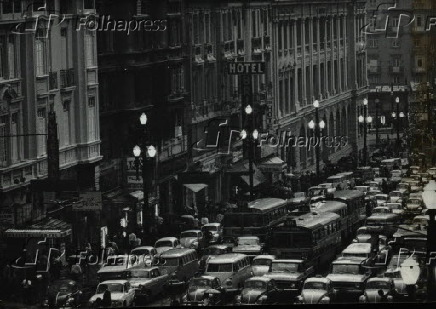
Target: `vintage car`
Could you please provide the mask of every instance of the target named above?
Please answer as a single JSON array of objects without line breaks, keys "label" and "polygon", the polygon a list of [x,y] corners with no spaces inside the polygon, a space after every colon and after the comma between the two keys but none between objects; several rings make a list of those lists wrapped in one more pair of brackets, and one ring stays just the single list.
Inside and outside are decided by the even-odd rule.
[{"label": "vintage car", "polygon": [[204,248],[205,242],[204,233],[200,230],[187,230],[189,231],[185,231],[180,234],[180,243],[182,247],[183,248],[196,249],[200,249]]},{"label": "vintage car", "polygon": [[391,191],[389,194],[389,198],[388,202],[395,203],[402,203],[402,201],[405,195],[401,191],[395,190],[396,191]]},{"label": "vintage car", "polygon": [[221,282],[219,278],[212,276],[201,276],[193,278],[189,281],[189,285],[186,294],[183,298],[183,305],[201,305],[205,303],[205,299],[206,295],[213,294],[218,301],[213,304],[218,305],[223,304],[226,292],[224,288],[221,287]]},{"label": "vintage car", "polygon": [[297,298],[296,303],[299,304],[328,304],[335,300],[335,293],[331,282],[329,279],[321,277],[313,277],[307,279],[304,283],[301,293]]},{"label": "vintage car", "polygon": [[389,202],[384,205],[385,207],[390,209],[391,213],[396,214],[401,216],[404,212],[404,209],[401,203],[395,202]]},{"label": "vintage car", "polygon": [[237,246],[233,247],[232,252],[235,253],[239,253],[244,254],[251,257],[262,254],[263,250],[263,246],[260,242],[260,241],[259,237],[255,236],[242,236],[237,238]]},{"label": "vintage car", "polygon": [[244,287],[240,295],[236,295],[236,305],[269,305],[273,304],[277,302],[280,291],[277,287],[274,280],[270,278],[262,276],[258,276],[247,279],[244,283]]},{"label": "vintage car", "polygon": [[371,272],[364,268],[367,258],[363,257],[341,257],[332,262],[331,271],[327,278],[331,280],[333,287],[338,298],[352,299],[356,301],[360,295],[362,295],[364,290],[364,286],[367,280],[371,276]]},{"label": "vintage car", "polygon": [[420,166],[410,166],[409,169],[411,172],[411,174],[417,174],[419,173],[421,169]]},{"label": "vintage car", "polygon": [[405,209],[405,214],[412,215],[417,215],[421,214],[423,209],[424,209],[424,205],[422,199],[416,198],[408,198],[410,199],[406,202]]},{"label": "vintage car", "polygon": [[252,270],[254,274],[254,276],[261,276],[268,273],[271,267],[272,263],[272,261],[276,259],[276,255],[261,255],[254,257],[254,258],[252,262]]},{"label": "vintage car", "polygon": [[143,260],[138,256],[125,254],[127,255],[117,255],[109,256],[106,261],[98,271],[97,274],[98,281],[101,282],[109,280],[122,279],[123,277],[123,272],[127,269],[144,263]]},{"label": "vintage car", "polygon": [[432,179],[435,179],[436,177],[436,167],[431,167],[433,168],[429,168],[427,171],[427,172]]},{"label": "vintage car", "polygon": [[210,259],[223,254],[231,253],[232,249],[228,246],[224,245],[212,245],[203,250],[203,253],[199,261],[199,270],[200,272],[204,272],[206,268],[207,263]]},{"label": "vintage car", "polygon": [[221,224],[219,223],[210,223],[203,225],[201,229],[203,233],[211,233],[211,239],[209,240],[209,244],[212,244],[221,242],[223,234],[223,230]]},{"label": "vintage car", "polygon": [[378,247],[375,246],[371,243],[359,242],[355,242],[351,244],[348,247],[343,250],[341,256],[346,258],[350,257],[354,257],[365,258],[363,265],[367,266],[371,266],[375,263],[376,257],[378,251]]},{"label": "vintage car", "polygon": [[306,262],[302,260],[281,259],[272,261],[270,272],[264,275],[265,276],[274,279],[278,288],[282,289],[283,293],[287,296],[294,296],[298,295],[300,291],[305,280],[310,276],[314,274],[314,270],[313,266],[307,267]]},{"label": "vintage car", "polygon": [[386,194],[376,194],[375,197],[376,201],[378,206],[383,206],[387,201],[388,203],[389,196]]},{"label": "vintage car", "polygon": [[101,283],[97,286],[96,293],[90,298],[88,303],[88,307],[94,307],[94,304],[98,298],[103,301],[103,295],[106,290],[109,290],[111,294],[111,307],[128,307],[134,305],[135,293],[135,289],[131,287],[129,282],[126,280],[109,280]]},{"label": "vintage car", "polygon": [[135,303],[141,305],[146,303],[154,297],[163,293],[164,291],[164,286],[168,283],[170,276],[166,273],[162,273],[158,267],[150,267],[136,266],[129,269],[124,272],[124,278],[130,283],[131,287],[135,289]]},{"label": "vintage car", "polygon": [[162,254],[162,253],[171,249],[177,248],[181,248],[181,245],[179,241],[176,237],[165,237],[157,240],[154,246],[156,249],[158,254]]},{"label": "vintage car", "polygon": [[[364,294],[359,297],[359,303],[371,303],[392,302],[393,300],[393,294],[395,293],[394,284],[393,280],[389,278],[371,278],[366,281],[365,287]],[[386,297],[386,300],[382,300],[382,297]]]},{"label": "vintage car", "polygon": [[308,197],[312,198],[315,197],[324,197],[327,195],[328,191],[325,187],[315,186],[314,187],[310,187],[308,190]]},{"label": "vintage car", "polygon": [[323,184],[319,184],[318,187],[326,188],[328,193],[332,194],[333,193],[336,191],[336,188],[333,183],[321,183]]},{"label": "vintage car", "polygon": [[152,261],[155,255],[156,256],[157,255],[157,251],[154,247],[150,246],[139,246],[141,247],[137,247],[131,250],[130,254],[138,256],[143,262],[150,261]]},{"label": "vintage car", "polygon": [[42,307],[54,307],[58,308],[65,307],[77,307],[86,305],[88,300],[94,293],[87,289],[85,290],[80,288],[79,284],[75,281],[68,279],[61,279],[55,281],[50,284],[48,288],[47,297],[43,302]]},{"label": "vintage car", "polygon": [[423,188],[419,181],[418,181],[414,180],[416,181],[412,181],[408,182],[410,183],[411,192],[417,192],[422,191]]},{"label": "vintage car", "polygon": [[401,181],[402,175],[403,174],[402,170],[392,170],[391,173],[391,178],[390,180],[394,182],[398,182]]}]

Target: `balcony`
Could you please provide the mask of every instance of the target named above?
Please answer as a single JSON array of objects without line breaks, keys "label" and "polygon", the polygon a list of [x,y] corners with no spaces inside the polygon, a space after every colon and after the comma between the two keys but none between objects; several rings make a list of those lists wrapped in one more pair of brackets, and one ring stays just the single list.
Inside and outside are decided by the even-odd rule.
[{"label": "balcony", "polygon": [[60,71],[61,83],[61,88],[67,88],[75,86],[75,82],[74,69],[72,68],[67,70],[62,70]]},{"label": "balcony", "polygon": [[257,55],[261,54],[263,50],[262,49],[262,38],[260,37],[255,37],[257,38],[252,38],[252,42],[251,40],[252,46],[252,53],[256,55]]},{"label": "balcony", "polygon": [[237,42],[237,46],[238,56],[242,56],[246,54],[245,53],[244,40],[242,39],[238,39]]},{"label": "balcony", "polygon": [[58,88],[58,77],[57,72],[50,72],[49,75],[49,90],[59,89]]},{"label": "balcony", "polygon": [[173,103],[175,103],[180,101],[184,99],[184,93],[185,95],[184,89],[177,89],[171,93],[168,97],[168,102]]},{"label": "balcony", "polygon": [[158,151],[159,156],[159,160],[160,162],[165,161],[186,151],[187,149],[187,136],[185,135],[181,135],[179,136],[166,141],[162,141],[161,148],[159,152]]},{"label": "balcony", "polygon": [[403,74],[404,72],[404,67],[396,66],[389,66],[389,72],[392,74]]}]

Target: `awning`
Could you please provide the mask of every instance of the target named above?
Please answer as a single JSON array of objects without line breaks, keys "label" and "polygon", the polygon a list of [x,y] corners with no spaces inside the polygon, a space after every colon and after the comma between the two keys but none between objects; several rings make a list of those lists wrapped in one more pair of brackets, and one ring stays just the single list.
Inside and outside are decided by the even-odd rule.
[{"label": "awning", "polygon": [[269,172],[282,173],[284,169],[286,169],[287,164],[281,159],[278,157],[273,157],[268,159],[259,165],[259,168],[264,172]]},{"label": "awning", "polygon": [[184,184],[184,186],[196,193],[202,190],[203,189],[209,185],[203,184]]},{"label": "awning", "polygon": [[139,201],[141,201],[145,198],[144,197],[143,191],[134,191],[136,192],[131,192],[130,195],[131,196]]},{"label": "awning", "polygon": [[6,237],[20,238],[35,237],[60,238],[68,236],[72,234],[72,230],[71,225],[63,221],[52,218],[40,222],[25,228],[19,229],[10,228],[4,232]]}]

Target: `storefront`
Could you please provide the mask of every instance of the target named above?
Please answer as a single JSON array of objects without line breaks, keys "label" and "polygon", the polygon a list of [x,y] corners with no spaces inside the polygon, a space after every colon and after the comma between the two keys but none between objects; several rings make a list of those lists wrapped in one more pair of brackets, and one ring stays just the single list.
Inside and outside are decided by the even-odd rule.
[{"label": "storefront", "polygon": [[259,168],[263,173],[266,177],[270,184],[273,184],[278,182],[279,181],[283,181],[283,173],[286,171],[287,165],[283,160],[278,157],[274,156],[269,158],[265,160],[260,164],[259,163]]}]

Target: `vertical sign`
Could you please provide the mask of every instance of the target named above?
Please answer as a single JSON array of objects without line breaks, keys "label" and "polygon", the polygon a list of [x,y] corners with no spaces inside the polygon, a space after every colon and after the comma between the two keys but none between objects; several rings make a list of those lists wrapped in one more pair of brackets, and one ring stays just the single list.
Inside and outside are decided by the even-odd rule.
[{"label": "vertical sign", "polygon": [[59,164],[59,144],[57,128],[56,115],[54,111],[50,111],[48,115],[48,127],[47,146],[48,168],[48,176],[49,180],[56,181],[60,179]]}]

